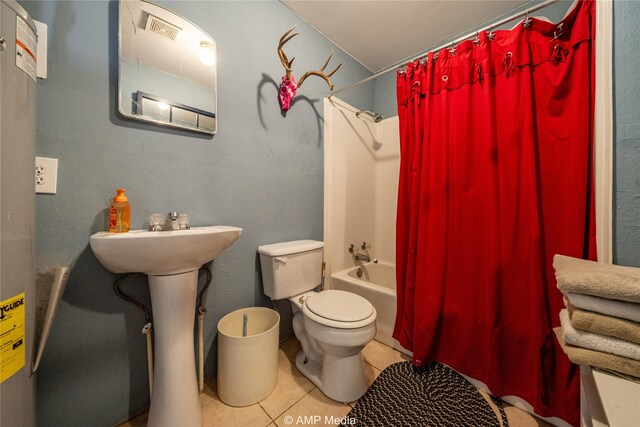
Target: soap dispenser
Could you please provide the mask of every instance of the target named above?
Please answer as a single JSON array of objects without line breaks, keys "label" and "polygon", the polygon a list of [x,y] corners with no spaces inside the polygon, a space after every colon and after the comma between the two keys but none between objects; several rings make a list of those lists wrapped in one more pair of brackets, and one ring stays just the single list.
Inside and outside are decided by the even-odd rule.
[{"label": "soap dispenser", "polygon": [[118,233],[123,232],[128,232],[130,229],[130,205],[125,194],[125,189],[120,188],[116,190],[116,194],[111,205],[110,210],[109,231]]}]

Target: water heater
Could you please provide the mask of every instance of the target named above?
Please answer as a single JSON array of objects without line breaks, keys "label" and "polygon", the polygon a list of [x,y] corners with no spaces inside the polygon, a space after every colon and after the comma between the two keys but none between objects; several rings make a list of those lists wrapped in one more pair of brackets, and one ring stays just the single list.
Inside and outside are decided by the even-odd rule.
[{"label": "water heater", "polygon": [[0,426],[36,426],[35,395],[35,381],[31,374],[31,364],[34,346],[35,318],[35,275],[34,252],[35,216],[34,168],[36,127],[36,27],[33,21],[22,7],[12,0],[0,0],[0,221]]}]

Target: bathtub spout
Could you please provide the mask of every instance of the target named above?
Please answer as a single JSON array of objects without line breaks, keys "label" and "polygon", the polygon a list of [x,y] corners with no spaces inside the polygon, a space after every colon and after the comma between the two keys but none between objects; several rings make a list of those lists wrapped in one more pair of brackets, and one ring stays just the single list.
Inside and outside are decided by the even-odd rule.
[{"label": "bathtub spout", "polygon": [[367,255],[359,252],[355,254],[355,258],[357,261],[370,262],[370,257]]}]

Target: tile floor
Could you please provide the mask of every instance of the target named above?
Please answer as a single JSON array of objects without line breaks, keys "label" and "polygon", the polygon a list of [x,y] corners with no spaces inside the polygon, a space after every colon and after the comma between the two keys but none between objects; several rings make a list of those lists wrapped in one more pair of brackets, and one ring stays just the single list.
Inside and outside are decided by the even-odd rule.
[{"label": "tile floor", "polygon": [[[344,404],[336,402],[328,398],[310,381],[299,372],[295,366],[294,357],[300,349],[299,341],[293,338],[283,342],[280,346],[278,383],[275,389],[268,397],[256,404],[240,408],[227,406],[218,399],[216,392],[216,379],[212,378],[206,381],[205,390],[200,396],[202,408],[203,426],[208,427],[290,427],[291,423],[287,417],[292,417],[295,421],[299,416],[320,417],[321,422],[311,422],[315,427],[324,426],[324,420],[339,420],[348,414],[355,402]],[[391,348],[373,340],[364,350],[365,372],[370,385],[384,368],[394,363],[410,359],[409,357]],[[549,425],[514,407],[508,405],[505,409],[511,427],[532,427]],[[145,426],[147,421],[147,412],[119,426],[121,427],[138,427]],[[497,413],[497,409],[487,396],[486,398]]]}]

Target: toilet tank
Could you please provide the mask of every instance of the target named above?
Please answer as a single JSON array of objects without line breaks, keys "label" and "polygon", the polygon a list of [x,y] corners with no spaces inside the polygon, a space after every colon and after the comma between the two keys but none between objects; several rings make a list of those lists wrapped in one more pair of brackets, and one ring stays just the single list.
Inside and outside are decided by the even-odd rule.
[{"label": "toilet tank", "polygon": [[265,245],[258,247],[260,258],[264,290],[265,294],[273,300],[288,298],[311,290],[321,284],[322,266],[322,254],[323,242],[311,240],[299,240]]}]

